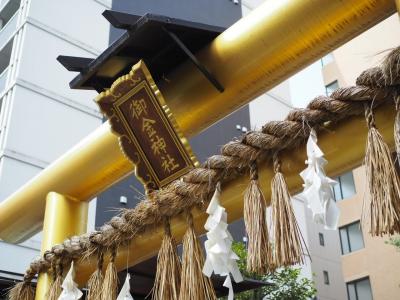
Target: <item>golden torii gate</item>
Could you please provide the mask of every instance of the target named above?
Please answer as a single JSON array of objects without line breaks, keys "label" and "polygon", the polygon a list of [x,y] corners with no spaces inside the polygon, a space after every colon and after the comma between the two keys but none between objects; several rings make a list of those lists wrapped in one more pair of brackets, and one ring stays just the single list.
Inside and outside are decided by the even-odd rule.
[{"label": "golden torii gate", "polygon": [[[204,49],[196,55],[220,81],[225,87],[224,93],[218,93],[190,63],[185,63],[168,75],[170,83],[159,86],[181,129],[189,138],[284,80],[310,63],[396,12],[396,3],[400,8],[400,0],[332,0],[328,1],[268,0],[261,6],[226,30]],[[0,204],[0,238],[8,242],[19,243],[44,228],[42,252],[61,242],[69,236],[84,233],[86,229],[88,202],[101,192],[133,172],[133,166],[120,151],[117,137],[112,134],[109,124],[105,123]],[[330,162],[326,172],[333,177],[360,164],[364,155],[366,128],[359,118],[353,118],[346,123],[337,126],[334,132],[321,134],[319,141]],[[130,243],[129,266],[156,255],[162,239],[162,230],[157,229],[143,237],[138,237]],[[243,200],[239,188],[247,182],[247,178],[240,178],[226,185],[221,201],[229,213],[230,222],[243,216]],[[301,183],[297,173],[304,167],[304,151],[300,150],[282,159],[288,185],[292,192],[300,189]],[[392,128],[394,113],[390,107],[384,106],[376,111],[377,124],[389,145],[393,146]],[[94,268],[94,263],[88,262],[78,265],[77,282],[85,282]],[[180,242],[186,227],[186,221],[178,217],[171,221],[175,239]],[[40,276],[35,299],[44,299],[50,281],[45,274]],[[273,175],[271,170],[265,167],[260,170],[262,186],[265,194],[270,194],[269,182]],[[197,233],[203,233],[204,213],[195,210],[193,214]],[[126,268],[128,248],[120,250],[116,262],[118,269]],[[339,148],[346,148],[347,152],[339,152]]]}]

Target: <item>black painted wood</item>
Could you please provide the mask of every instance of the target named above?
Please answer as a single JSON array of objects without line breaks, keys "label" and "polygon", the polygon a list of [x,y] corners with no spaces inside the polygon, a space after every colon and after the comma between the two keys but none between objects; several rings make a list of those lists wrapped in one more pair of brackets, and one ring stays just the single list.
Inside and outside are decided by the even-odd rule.
[{"label": "black painted wood", "polygon": [[[102,53],[97,58],[93,60],[84,68],[78,71],[80,72],[70,83],[70,87],[74,89],[93,89],[100,91],[109,87],[115,79],[129,72],[130,68],[141,59],[144,60],[156,82],[166,77],[175,68],[180,64],[187,59],[187,52],[182,51],[181,45],[174,40],[165,30],[165,29],[174,34],[185,47],[185,50],[195,53],[209,43],[224,30],[224,28],[152,14],[147,14],[138,19],[137,16],[124,13],[112,12],[105,12],[106,17],[111,23],[119,28],[124,28],[128,30],[121,36]],[[218,89],[223,89],[219,84]],[[217,81],[214,78],[213,84]],[[77,71],[76,67],[73,71]]]}]

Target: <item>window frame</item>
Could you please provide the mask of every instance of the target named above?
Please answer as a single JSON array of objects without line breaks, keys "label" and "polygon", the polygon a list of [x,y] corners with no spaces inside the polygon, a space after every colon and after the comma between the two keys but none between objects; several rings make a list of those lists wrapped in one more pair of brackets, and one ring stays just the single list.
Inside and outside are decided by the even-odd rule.
[{"label": "window frame", "polygon": [[[357,194],[356,186],[355,184],[353,171],[349,171],[349,172],[344,173],[337,177],[333,179],[338,182],[336,186],[334,187],[332,187],[333,197],[335,202],[342,201],[350,198]],[[351,174],[352,178],[352,182],[354,187],[354,194],[350,197],[344,197],[342,182],[342,179],[344,175],[348,175],[346,174]],[[337,186],[340,192],[340,199],[337,199],[335,191],[335,187]]]},{"label": "window frame", "polygon": [[365,280],[368,280],[371,292],[371,297],[373,300],[374,296],[373,298],[371,283],[370,278],[369,276],[365,276],[358,279],[347,282],[346,281],[346,285],[347,299],[350,300],[349,293],[349,285],[352,284],[354,285],[354,289],[356,297],[356,300],[361,300],[363,299],[359,299],[358,294],[357,283],[361,282]]},{"label": "window frame", "polygon": [[325,246],[324,234],[320,232],[319,233],[319,242],[320,246]]},{"label": "window frame", "polygon": [[324,270],[323,269],[323,273],[324,283],[326,285],[330,285],[329,275],[328,271]]},{"label": "window frame", "polygon": [[333,194],[335,202],[341,201],[344,200],[343,195],[342,187],[341,184],[341,180],[340,176],[336,177],[335,179],[337,182],[337,186],[339,187],[340,195],[340,199],[337,199],[336,194],[334,188],[332,188],[333,190]]},{"label": "window frame", "polygon": [[[340,87],[339,84],[339,83],[338,79],[336,79],[334,80],[329,83],[325,85],[325,93],[327,97],[331,97],[330,96],[332,93],[334,91]],[[328,90],[330,86],[334,85],[335,84],[338,86],[330,93],[328,93]]]},{"label": "window frame", "polygon": [[[358,220],[353,222],[352,222],[342,226],[338,228],[339,236],[340,240],[341,250],[342,255],[346,255],[354,252],[357,251],[361,250],[365,248],[364,238],[360,220]],[[363,248],[358,249],[356,250],[352,250],[350,239],[349,231],[348,228],[352,225],[357,224],[358,222],[361,234],[363,244]],[[344,253],[343,248],[343,243],[342,239],[341,232],[342,229],[346,229],[346,234],[347,242],[349,247],[349,251],[348,253]]]}]

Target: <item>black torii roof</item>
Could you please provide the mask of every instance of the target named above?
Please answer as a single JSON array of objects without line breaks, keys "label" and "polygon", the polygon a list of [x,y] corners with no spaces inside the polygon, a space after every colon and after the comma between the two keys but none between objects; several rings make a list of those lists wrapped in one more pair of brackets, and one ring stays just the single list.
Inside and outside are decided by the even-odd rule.
[{"label": "black torii roof", "polygon": [[[100,92],[109,87],[119,77],[127,73],[133,65],[141,59],[145,61],[156,82],[162,78],[184,61],[189,58],[211,83],[222,93],[223,88],[216,78],[194,57],[195,53],[208,44],[226,28],[224,28],[152,14],[141,16],[107,10],[102,15],[116,28],[123,29],[127,31],[95,59],[89,58],[66,56],[60,56],[56,59],[69,71],[80,73],[70,82],[70,87],[74,89],[94,89]],[[150,293],[154,283],[157,257],[153,257],[128,269],[132,275],[131,282],[131,292],[137,299],[143,299]],[[240,283],[232,282],[235,293],[273,284],[251,279],[246,279]],[[228,290],[222,286],[225,279],[218,276],[212,276],[212,281],[218,297],[227,295]],[[120,284],[124,281],[125,272],[119,272]]]},{"label": "black torii roof", "polygon": [[145,61],[156,82],[184,61],[189,58],[221,93],[224,88],[203,65],[192,55],[209,43],[224,30],[224,28],[193,22],[152,14],[147,14],[142,17],[110,10],[106,10],[102,15],[115,27],[127,31],[95,59],[91,58],[60,56],[56,59],[67,69],[79,73],[70,83],[70,87],[74,89],[94,89],[100,92],[109,87],[119,77],[127,73],[133,65],[141,59]]}]

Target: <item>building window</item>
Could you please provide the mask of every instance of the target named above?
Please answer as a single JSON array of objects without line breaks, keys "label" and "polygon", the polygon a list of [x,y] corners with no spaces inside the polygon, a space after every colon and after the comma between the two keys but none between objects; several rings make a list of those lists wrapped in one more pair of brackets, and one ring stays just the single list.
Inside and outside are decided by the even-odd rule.
[{"label": "building window", "polygon": [[323,271],[324,283],[324,284],[329,285],[329,275],[327,271]]},{"label": "building window", "polygon": [[[16,14],[20,6],[20,4],[21,0],[11,0],[7,2],[3,0],[0,4],[0,10],[1,8],[0,15],[0,29],[3,29],[10,21]],[[2,3],[6,3],[5,5]]]},{"label": "building window", "polygon": [[360,221],[344,226],[339,229],[340,238],[342,254],[346,254],[360,249],[364,248],[364,244],[362,232],[360,226]]},{"label": "building window", "polygon": [[347,288],[348,300],[373,300],[370,281],[368,277],[359,280],[347,283]]},{"label": "building window", "polygon": [[326,91],[326,95],[329,96],[338,88],[339,88],[338,81],[336,80],[331,83],[325,86]]},{"label": "building window", "polygon": [[6,86],[8,72],[9,70],[8,66],[9,66],[10,61],[14,38],[13,37],[0,51],[0,93],[3,92]]},{"label": "building window", "polygon": [[337,183],[333,188],[334,195],[335,201],[337,201],[349,198],[354,195],[356,193],[353,175],[352,171],[349,172],[344,174],[334,179],[338,182]]},{"label": "building window", "polygon": [[323,233],[319,233],[319,242],[321,246],[325,246],[324,240],[324,236]]}]

